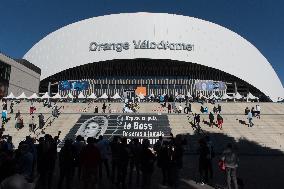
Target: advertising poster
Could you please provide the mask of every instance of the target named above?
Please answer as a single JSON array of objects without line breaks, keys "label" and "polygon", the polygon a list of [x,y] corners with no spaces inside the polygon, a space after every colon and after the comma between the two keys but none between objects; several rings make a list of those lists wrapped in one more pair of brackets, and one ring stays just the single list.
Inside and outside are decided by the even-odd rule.
[{"label": "advertising poster", "polygon": [[143,115],[119,114],[117,115],[82,115],[66,137],[69,138],[76,138],[76,136],[81,135],[86,139],[89,137],[93,137],[97,138],[101,135],[110,140],[115,136],[126,137],[129,141],[133,138],[138,138],[141,142],[145,138],[149,139],[151,144],[155,144],[159,136],[170,137],[171,129],[169,125],[168,115],[147,114]]}]

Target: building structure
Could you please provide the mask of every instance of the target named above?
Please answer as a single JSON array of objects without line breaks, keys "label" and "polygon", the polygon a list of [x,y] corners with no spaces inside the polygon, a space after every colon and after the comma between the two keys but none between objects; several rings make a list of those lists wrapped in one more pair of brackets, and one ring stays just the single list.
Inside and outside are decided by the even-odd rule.
[{"label": "building structure", "polygon": [[28,60],[42,69],[40,92],[46,92],[50,83],[55,83],[52,88],[53,93],[59,91],[62,96],[70,92],[76,95],[81,90],[87,95],[93,92],[99,95],[106,93],[111,96],[117,92],[121,94],[126,91],[133,91],[138,87],[146,87],[147,95],[152,94],[197,94],[209,95],[215,92],[221,95],[225,92],[230,93],[238,92],[244,96],[250,92],[264,100],[276,101],[280,97],[284,97],[284,90],[280,80],[272,67],[265,57],[249,42],[237,34],[219,25],[192,17],[161,13],[145,13],[130,13],[116,14],[91,18],[68,25],[48,35],[37,43],[24,55],[24,59]]},{"label": "building structure", "polygon": [[40,68],[23,59],[19,59],[15,60],[1,53],[0,54],[0,99],[6,96],[12,92],[15,96],[19,96],[24,91],[27,96],[37,92],[38,94],[39,90],[40,78],[41,72]]}]

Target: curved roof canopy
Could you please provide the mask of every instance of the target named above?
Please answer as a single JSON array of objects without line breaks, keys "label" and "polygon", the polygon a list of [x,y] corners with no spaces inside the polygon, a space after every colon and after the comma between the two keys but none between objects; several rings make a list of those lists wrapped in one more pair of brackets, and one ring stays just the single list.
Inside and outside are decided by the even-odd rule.
[{"label": "curved roof canopy", "polygon": [[64,70],[89,63],[117,59],[134,59],[138,58],[161,59],[167,59],[191,62],[218,69],[235,76],[247,82],[257,88],[274,101],[279,97],[284,97],[284,89],[277,75],[265,57],[249,42],[237,34],[219,25],[206,21],[191,17],[171,14],[159,13],[123,13],[92,18],[77,22],[66,26],[48,35],[36,44],[24,55],[24,58],[42,69],[42,80]]}]

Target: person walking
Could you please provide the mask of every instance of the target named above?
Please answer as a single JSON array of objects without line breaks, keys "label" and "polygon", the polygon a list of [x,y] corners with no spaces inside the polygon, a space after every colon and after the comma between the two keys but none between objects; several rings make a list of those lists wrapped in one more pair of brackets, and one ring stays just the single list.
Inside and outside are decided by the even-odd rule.
[{"label": "person walking", "polygon": [[249,112],[248,113],[247,118],[249,122],[249,123],[248,127],[252,127],[254,125],[252,121],[253,119],[253,115],[251,111]]},{"label": "person walking", "polygon": [[225,166],[226,178],[227,188],[229,189],[233,188],[231,186],[232,182],[234,185],[234,189],[238,189],[237,176],[238,158],[236,152],[235,153],[232,146],[233,145],[229,143],[223,153],[221,159],[224,162]]}]

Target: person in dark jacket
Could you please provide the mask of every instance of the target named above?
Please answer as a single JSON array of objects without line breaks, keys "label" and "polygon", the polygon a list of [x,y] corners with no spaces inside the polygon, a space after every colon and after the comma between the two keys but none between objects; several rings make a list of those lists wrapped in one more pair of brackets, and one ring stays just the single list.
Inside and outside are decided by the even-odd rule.
[{"label": "person in dark jacket", "polygon": [[58,189],[60,189],[65,178],[65,185],[67,189],[68,189],[71,187],[73,171],[74,171],[75,157],[75,151],[72,144],[72,140],[68,139],[66,140],[64,145],[60,151],[59,156],[59,166],[60,174],[58,184]]},{"label": "person in dark jacket", "polygon": [[142,143],[141,160],[142,181],[142,188],[149,189],[151,185],[151,179],[154,169],[155,156],[153,152],[149,149],[150,143],[148,139],[144,139]]},{"label": "person in dark jacket", "polygon": [[127,144],[127,137],[126,139],[125,137],[121,139],[121,144],[119,146],[119,150],[118,167],[118,179],[117,186],[120,186],[121,184],[121,188],[124,189],[126,187],[125,183],[126,179],[128,166],[129,160],[129,150]]},{"label": "person in dark jacket", "polygon": [[221,106],[222,105],[218,104],[218,109],[219,115],[221,112]]},{"label": "person in dark jacket", "polygon": [[170,103],[168,103],[167,110],[168,108],[168,113],[171,113],[172,109],[172,107]]},{"label": "person in dark jacket", "polygon": [[170,148],[169,143],[168,141],[164,141],[159,151],[157,151],[157,165],[162,171],[162,184],[165,185],[166,185],[169,180],[169,172],[170,154]]},{"label": "person in dark jacket", "polygon": [[129,184],[133,183],[132,182],[133,172],[134,167],[135,167],[136,173],[136,184],[139,185],[140,179],[140,165],[139,167],[140,162],[141,146],[139,139],[135,138],[134,138],[129,145],[130,151],[130,161],[129,178]]},{"label": "person in dark jacket", "polygon": [[183,149],[181,136],[177,136],[174,140],[174,143],[171,144],[169,148],[170,152],[169,150],[169,186],[173,186],[175,188],[179,187],[178,186],[179,174],[180,170],[183,166]]},{"label": "person in dark jacket", "polygon": [[198,150],[199,154],[199,165],[200,181],[201,185],[204,185],[204,183],[208,183],[208,176],[209,158],[209,154],[210,152],[205,140],[203,138],[199,140],[199,144],[200,146]]},{"label": "person in dark jacket", "polygon": [[92,188],[94,189],[98,179],[98,169],[101,159],[100,151],[99,150],[96,146],[95,143],[95,139],[91,137],[90,136],[87,140],[87,144],[88,143],[82,150],[80,156],[80,163],[82,174],[82,181],[83,187],[81,188],[86,189]]},{"label": "person in dark jacket", "polygon": [[214,121],[214,116],[212,112],[210,112],[209,117],[210,123],[210,127],[212,127],[213,129]]},{"label": "person in dark jacket", "polygon": [[116,183],[118,179],[118,170],[119,158],[120,140],[119,142],[120,138],[118,136],[114,136],[114,137],[111,143],[110,142],[112,156],[111,165],[112,166],[111,173],[111,179],[112,183]]}]

